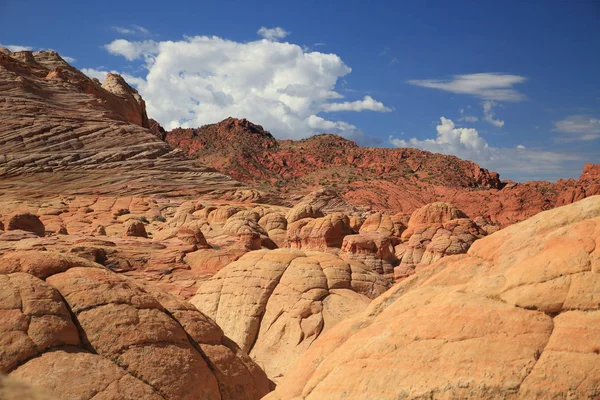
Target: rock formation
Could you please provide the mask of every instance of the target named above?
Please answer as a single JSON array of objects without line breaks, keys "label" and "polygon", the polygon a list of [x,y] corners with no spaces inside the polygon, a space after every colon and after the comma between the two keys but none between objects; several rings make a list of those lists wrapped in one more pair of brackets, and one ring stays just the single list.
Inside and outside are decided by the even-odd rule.
[{"label": "rock formation", "polygon": [[363,264],[352,261],[344,261],[332,254],[288,249],[262,250],[251,252],[221,270],[212,278],[201,285],[196,295],[189,301],[200,310],[215,320],[227,335],[263,367],[271,379],[278,380],[294,362],[320,335],[345,318],[365,308],[370,300],[386,290],[390,284],[379,275],[370,271]]},{"label": "rock formation", "polygon": [[30,198],[54,194],[81,194],[85,187],[96,194],[127,195],[146,193],[205,193],[214,189],[220,193],[238,190],[240,184],[194,161],[188,160],[181,151],[175,150],[150,132],[144,103],[139,94],[118,75],[109,74],[102,85],[72,67],[54,51],[12,52],[0,52],[0,90],[2,97],[0,104],[0,146],[3,151],[0,155],[0,197]]},{"label": "rock formation", "polygon": [[289,225],[287,233],[287,241],[290,247],[300,249],[323,251],[327,251],[328,248],[340,248],[345,235],[353,233],[350,227],[349,217],[342,213],[334,213],[320,218],[307,218],[301,219]]},{"label": "rock formation", "polygon": [[16,230],[21,230],[34,233],[39,236],[45,236],[45,229],[44,224],[40,221],[39,217],[33,214],[29,213],[16,213],[9,217],[7,222],[6,229],[7,231]]},{"label": "rock formation", "polygon": [[77,257],[48,252],[10,253],[0,260],[0,279],[2,290],[0,306],[0,371],[35,385],[61,398],[180,399],[212,398],[217,399],[259,399],[269,391],[270,384],[263,371],[229,339],[213,321],[194,308],[155,288],[142,286],[99,265]]},{"label": "rock formation", "polygon": [[[461,160],[456,157],[407,148],[367,148],[335,135],[319,135],[299,141],[277,140],[260,126],[244,120],[229,118],[221,122],[194,129],[177,129],[159,134],[167,142],[237,180],[269,185],[276,191],[301,195],[324,188],[320,196],[313,196],[327,213],[338,211],[349,212],[336,206],[345,202],[356,208],[370,207],[379,211],[409,214],[423,205],[441,200],[455,204],[469,215],[484,216],[494,223],[506,226],[527,218],[541,211],[573,202],[600,192],[600,171],[597,164],[586,166],[579,180],[560,180],[555,183],[541,182],[516,183],[508,181],[502,182],[498,174],[487,170],[472,162]],[[332,199],[329,192],[332,188],[341,195],[341,202]]]},{"label": "rock formation", "polygon": [[394,267],[400,262],[396,256],[392,240],[389,236],[378,232],[370,232],[345,236],[339,254],[342,259],[347,260],[352,260],[361,262],[374,271],[391,280],[394,276]]},{"label": "rock formation", "polygon": [[422,269],[373,301],[365,311],[341,322],[317,339],[267,399],[434,398],[486,399],[499,398],[531,399],[536,398],[594,398],[600,395],[600,360],[598,356],[600,320],[600,256],[600,197],[595,196],[570,205],[541,213],[528,220],[504,229],[476,242],[466,255],[447,257]]}]

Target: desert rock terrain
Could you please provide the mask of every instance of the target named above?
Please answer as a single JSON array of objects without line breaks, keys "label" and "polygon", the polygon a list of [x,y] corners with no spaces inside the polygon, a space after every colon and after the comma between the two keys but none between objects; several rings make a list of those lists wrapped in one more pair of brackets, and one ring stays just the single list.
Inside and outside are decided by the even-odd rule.
[{"label": "desert rock terrain", "polygon": [[120,75],[108,74],[104,82],[89,78],[52,51],[0,51],[0,394],[0,398],[79,399],[384,399],[411,398],[460,399],[592,399],[600,395],[600,253],[600,165],[588,163],[578,180],[514,183],[469,161],[413,149],[368,148],[334,135],[320,135],[299,141],[278,140],[260,126],[245,119],[232,118],[196,129],[165,130],[147,115],[144,99]]}]

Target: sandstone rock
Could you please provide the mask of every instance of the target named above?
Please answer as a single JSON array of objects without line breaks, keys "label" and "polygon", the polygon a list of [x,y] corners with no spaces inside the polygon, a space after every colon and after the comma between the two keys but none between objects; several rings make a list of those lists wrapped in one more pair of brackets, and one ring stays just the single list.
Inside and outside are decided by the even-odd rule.
[{"label": "sandstone rock", "polygon": [[242,211],[242,208],[233,206],[224,206],[216,209],[209,214],[208,215],[208,222],[211,223],[224,224],[230,217],[239,212]]},{"label": "sandstone rock", "polygon": [[22,252],[10,252],[0,257],[0,274],[11,274],[21,272],[31,275],[44,280],[50,276],[62,272],[64,272],[71,268],[78,267],[84,267],[91,268],[100,266],[83,258],[73,255],[60,254],[56,252],[40,251],[24,251]]},{"label": "sandstone rock", "polygon": [[6,275],[0,275],[1,298],[2,302],[0,330],[0,372],[7,373],[21,363],[51,348],[66,345],[76,345],[80,343],[77,329],[71,320],[68,308],[62,303],[60,295],[55,289],[31,275],[24,273],[14,273]]},{"label": "sandstone rock", "polygon": [[17,230],[21,230],[34,233],[37,235],[42,237],[45,236],[45,228],[43,224],[37,216],[33,214],[29,213],[17,213],[12,215],[8,219],[6,229],[8,231]]},{"label": "sandstone rock", "polygon": [[177,238],[183,242],[184,244],[192,246],[196,249],[201,248],[206,248],[210,247],[207,242],[202,232],[198,226],[191,225],[187,225],[180,228],[177,232]]},{"label": "sandstone rock", "polygon": [[105,227],[103,225],[99,225],[95,228],[94,233],[95,235],[100,236],[106,236],[107,234]]},{"label": "sandstone rock", "polygon": [[72,253],[80,257],[92,262],[103,265],[106,265],[108,260],[107,253],[104,248],[89,246],[75,246],[70,249],[70,253]]},{"label": "sandstone rock", "polygon": [[[0,157],[0,174],[3,184],[2,197],[18,195],[19,199],[58,195],[63,196],[93,190],[96,195],[137,194],[191,194],[218,192],[217,196],[244,188],[229,177],[186,157],[181,151],[177,151],[150,132],[143,100],[121,77],[110,73],[102,86],[65,62],[54,51],[0,53],[0,79],[4,101],[0,103],[0,143],[4,154]],[[157,179],[164,183],[156,186]]]},{"label": "sandstone rock", "polygon": [[308,218],[297,221],[289,225],[287,233],[287,241],[292,248],[325,251],[329,248],[337,248],[341,247],[344,236],[352,233],[349,223],[349,219],[344,213],[334,213],[320,218],[312,219]]},{"label": "sandstone rock", "polygon": [[123,216],[121,215],[126,215],[130,214],[130,210],[125,208],[120,208],[113,212],[113,215],[116,217]]},{"label": "sandstone rock", "polygon": [[323,212],[318,209],[314,208],[311,204],[305,204],[301,203],[294,207],[295,208],[290,209],[286,216],[287,222],[289,224],[305,218],[319,218],[324,216]]},{"label": "sandstone rock", "polygon": [[[213,321],[190,305],[177,300],[155,288],[141,286],[98,265],[80,258],[47,252],[29,252],[18,255],[5,255],[0,261],[0,314],[0,371],[34,384],[62,398],[101,399],[190,399],[199,398],[232,399],[259,399],[269,391],[270,383],[263,371],[229,339]],[[30,274],[46,278],[45,282]]]},{"label": "sandstone rock", "polygon": [[265,369],[270,378],[277,380],[311,344],[322,333],[346,317],[364,308],[370,299],[376,296],[387,288],[388,284],[380,275],[369,271],[362,263],[343,261],[333,254],[286,249],[270,250],[261,250],[248,253],[221,270],[212,278],[201,285],[196,296],[190,300],[197,308],[215,319],[224,332]]},{"label": "sandstone rock", "polygon": [[466,255],[446,257],[420,270],[373,301],[365,311],[338,324],[319,338],[306,352],[278,386],[266,399],[376,398],[381,399],[414,398],[456,398],[473,399],[512,398],[595,398],[600,382],[597,332],[600,322],[598,294],[600,263],[597,244],[600,240],[600,197],[592,197],[571,205],[542,213],[528,220],[499,231],[474,243]]},{"label": "sandstone rock", "polygon": [[140,237],[147,238],[148,236],[145,227],[144,223],[138,220],[130,220],[125,223],[125,229],[124,238],[131,237]]},{"label": "sandstone rock", "polygon": [[366,218],[359,216],[349,216],[350,223],[350,227],[353,231],[358,232],[363,224],[365,222]]},{"label": "sandstone rock", "polygon": [[369,216],[362,224],[359,232],[362,233],[377,232],[390,237],[399,238],[406,227],[401,221],[401,218],[395,218],[389,215],[377,212]]},{"label": "sandstone rock", "polygon": [[477,240],[485,236],[487,233],[471,220],[466,218],[458,218],[460,219],[451,220],[441,224],[427,224],[409,227],[412,233],[405,244],[405,250],[402,256],[400,272],[396,273],[397,278],[402,276],[407,268],[413,268],[430,264],[445,256],[466,253],[470,246]]},{"label": "sandstone rock", "polygon": [[258,223],[266,232],[269,237],[280,247],[284,246],[287,233],[287,220],[284,215],[278,212],[271,212],[261,217]]},{"label": "sandstone rock", "polygon": [[25,399],[30,400],[57,400],[57,398],[49,393],[45,393],[31,385],[26,384],[19,380],[14,378],[10,378],[0,375],[0,399],[7,400],[21,400]]},{"label": "sandstone rock", "polygon": [[339,255],[343,260],[352,260],[361,262],[374,271],[391,280],[394,276],[394,267],[398,264],[398,260],[394,251],[391,238],[383,234],[376,232],[369,232],[353,235],[345,236],[341,248]]},{"label": "sandstone rock", "polygon": [[460,218],[467,218],[467,216],[455,206],[453,204],[444,202],[434,202],[426,205],[414,211],[411,216],[407,226],[415,226],[429,224],[442,224],[448,221]]},{"label": "sandstone rock", "polygon": [[[465,253],[475,241],[488,233],[474,222],[466,217],[464,213],[450,203],[436,202],[427,205],[417,210],[412,214],[408,223],[408,228],[402,233],[401,238],[404,242],[401,247],[396,248],[396,256],[402,260],[395,273],[396,280],[413,274],[410,270],[420,266],[428,265],[444,256]],[[490,226],[490,231],[495,230]]]}]

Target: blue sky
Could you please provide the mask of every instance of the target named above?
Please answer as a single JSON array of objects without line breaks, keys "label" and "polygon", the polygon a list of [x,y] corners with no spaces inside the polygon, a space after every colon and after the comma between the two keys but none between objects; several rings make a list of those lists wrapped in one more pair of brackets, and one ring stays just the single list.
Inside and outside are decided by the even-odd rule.
[{"label": "blue sky", "polygon": [[4,0],[0,2],[0,43],[11,48],[55,49],[89,75],[101,78],[108,71],[117,71],[138,88],[148,103],[148,113],[166,127],[196,126],[217,121],[230,115],[259,123],[279,138],[299,138],[320,132],[338,133],[366,145],[386,147],[409,146],[471,159],[511,180],[577,178],[585,162],[600,162],[600,2],[574,1],[417,1],[413,2],[315,1],[225,1],[213,2],[191,1],[53,2]]}]

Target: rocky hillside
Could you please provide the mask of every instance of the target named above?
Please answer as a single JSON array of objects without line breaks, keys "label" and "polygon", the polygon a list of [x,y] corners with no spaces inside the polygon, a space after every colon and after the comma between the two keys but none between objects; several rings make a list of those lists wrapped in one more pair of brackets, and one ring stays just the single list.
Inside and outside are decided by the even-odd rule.
[{"label": "rocky hillside", "polygon": [[141,193],[177,194],[235,190],[240,184],[208,167],[186,158],[184,154],[152,135],[143,100],[119,75],[109,74],[104,83],[89,78],[63,60],[55,51],[24,51],[12,53],[4,48],[0,50],[0,148],[0,193],[5,196],[17,193],[21,198],[56,193],[66,194]]},{"label": "rocky hillside", "polygon": [[154,121],[156,134],[173,146],[226,174],[240,180],[250,182],[263,188],[290,194],[303,193],[322,187],[330,187],[342,194],[345,199],[354,204],[392,212],[410,213],[425,204],[437,201],[450,201],[472,216],[484,216],[495,222],[506,225],[522,220],[539,212],[572,202],[600,192],[600,173],[598,165],[587,165],[579,180],[562,180],[556,183],[542,182],[530,182],[522,184],[501,180],[498,174],[487,170],[472,162],[455,157],[406,148],[376,148],[360,147],[355,143],[335,135],[319,135],[299,141],[278,140],[260,126],[243,119],[229,118],[219,123],[208,125],[195,129],[175,129],[166,133]]}]

